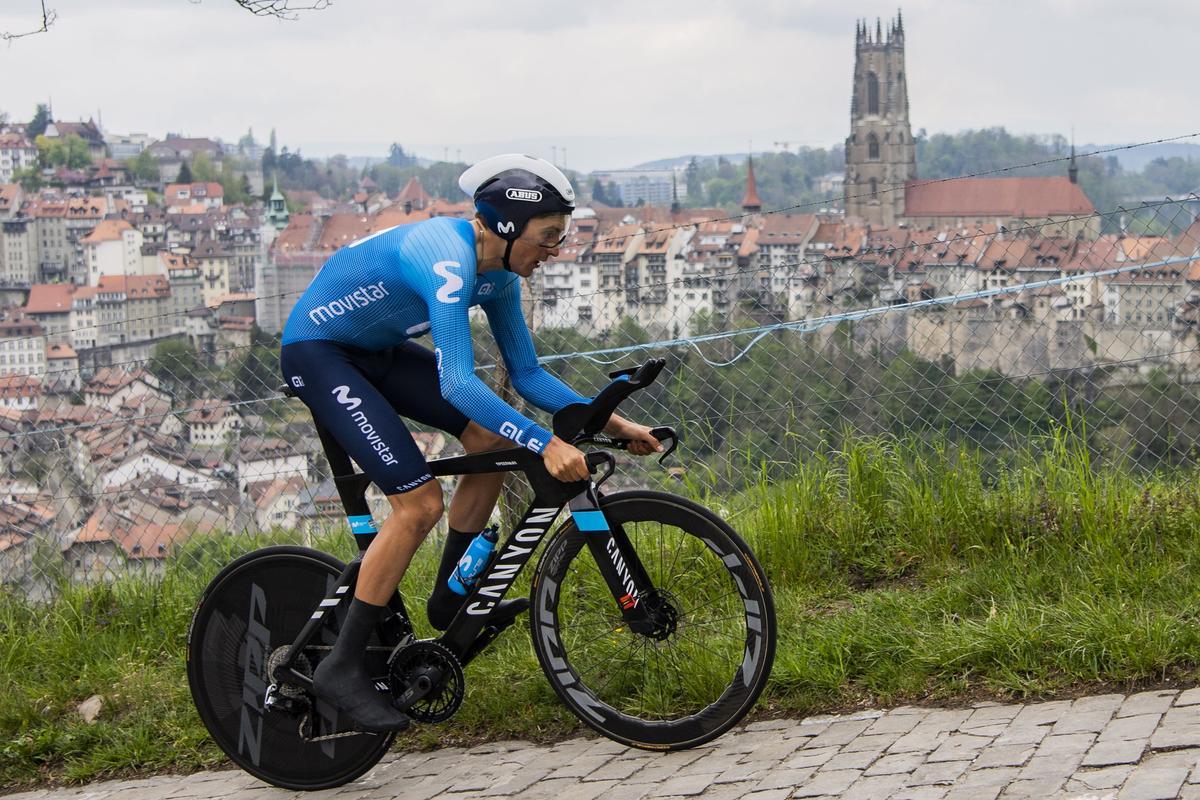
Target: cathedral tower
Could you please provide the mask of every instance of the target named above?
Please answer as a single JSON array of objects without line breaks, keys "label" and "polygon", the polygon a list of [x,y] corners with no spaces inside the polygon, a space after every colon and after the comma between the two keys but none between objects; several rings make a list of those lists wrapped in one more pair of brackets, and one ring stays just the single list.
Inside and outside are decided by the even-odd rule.
[{"label": "cathedral tower", "polygon": [[845,210],[847,218],[854,217],[867,222],[873,227],[891,227],[905,214],[905,182],[916,178],[915,149],[910,126],[904,56],[904,31],[900,14],[885,32],[878,18],[873,36],[865,20],[856,26],[856,53],[851,110],[850,134],[846,140]]}]

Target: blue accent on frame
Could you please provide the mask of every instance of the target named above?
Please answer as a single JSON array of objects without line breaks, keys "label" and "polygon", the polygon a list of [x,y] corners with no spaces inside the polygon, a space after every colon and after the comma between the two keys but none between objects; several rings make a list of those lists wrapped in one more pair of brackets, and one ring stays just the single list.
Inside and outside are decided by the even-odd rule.
[{"label": "blue accent on frame", "polygon": [[358,535],[373,534],[378,532],[370,514],[364,515],[349,516],[347,519],[352,533]]},{"label": "blue accent on frame", "polygon": [[609,527],[602,511],[598,510],[582,510],[570,512],[574,521],[578,529],[582,532],[608,531]]}]

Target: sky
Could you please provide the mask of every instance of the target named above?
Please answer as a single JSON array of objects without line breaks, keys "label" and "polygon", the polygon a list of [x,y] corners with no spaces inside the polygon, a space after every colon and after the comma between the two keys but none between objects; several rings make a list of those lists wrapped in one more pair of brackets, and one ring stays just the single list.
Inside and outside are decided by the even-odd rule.
[{"label": "sky", "polygon": [[[343,0],[291,22],[256,17],[225,0],[45,0],[58,16],[49,32],[0,44],[0,110],[27,120],[38,102],[52,101],[55,116],[69,121],[98,115],[106,132],[215,136],[233,142],[251,127],[261,142],[274,127],[280,144],[308,155],[383,156],[392,141],[423,157],[475,160],[500,151],[528,151],[578,170],[613,169],[664,157],[833,145],[847,135],[856,18],[894,17],[896,5],[868,0],[851,3],[803,0],[613,0],[601,3],[567,0],[456,0],[452,3]],[[1200,4],[1192,0],[911,0],[903,5],[912,128],[933,133],[1001,125],[1016,133],[1063,133],[1082,143],[1127,143],[1200,132],[1195,34],[1200,27]],[[0,32],[24,32],[40,25],[40,0],[2,0]]]}]

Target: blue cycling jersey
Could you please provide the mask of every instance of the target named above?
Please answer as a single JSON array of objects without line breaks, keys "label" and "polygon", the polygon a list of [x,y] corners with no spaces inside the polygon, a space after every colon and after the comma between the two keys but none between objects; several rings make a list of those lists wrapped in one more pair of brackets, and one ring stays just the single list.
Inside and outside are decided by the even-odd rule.
[{"label": "blue cycling jersey", "polygon": [[367,350],[381,350],[430,331],[435,348],[441,393],[459,411],[482,426],[540,454],[552,434],[502,401],[475,373],[468,309],[476,305],[483,307],[517,393],[536,406],[552,414],[570,403],[587,401],[539,365],[521,307],[519,277],[502,269],[476,274],[474,226],[467,220],[441,217],[384,230],[340,249],[326,262],[293,309],[283,331],[283,344],[314,340],[335,341]]}]

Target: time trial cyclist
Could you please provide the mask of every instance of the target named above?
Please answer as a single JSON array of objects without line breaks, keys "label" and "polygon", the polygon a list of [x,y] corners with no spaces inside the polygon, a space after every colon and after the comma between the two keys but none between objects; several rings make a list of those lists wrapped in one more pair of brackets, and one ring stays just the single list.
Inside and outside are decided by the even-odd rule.
[{"label": "time trial cyclist", "polygon": [[[569,179],[549,161],[512,153],[483,160],[463,172],[458,184],[475,202],[475,219],[439,217],[384,230],[340,248],[322,267],[293,309],[283,330],[281,368],[287,384],[389,499],[390,512],[363,558],[354,596],[333,649],[314,672],[314,693],[346,712],[364,730],[383,731],[405,729],[409,719],[375,689],[363,663],[367,641],[418,546],[444,513],[442,491],[401,417],[438,428],[458,438],[467,452],[480,452],[518,444],[542,455],[549,473],[563,481],[583,480],[589,475],[583,453],[503,401],[475,374],[469,308],[483,308],[516,392],[535,406],[549,413],[585,399],[539,365],[520,301],[520,281],[560,252],[576,202]],[[502,485],[503,473],[461,476],[449,506],[449,531],[427,612],[434,628],[446,629],[464,599],[447,588],[448,577],[472,539],[488,522]],[[604,432],[632,441],[629,451],[642,456],[662,449],[650,429],[613,415]],[[514,617],[529,605],[523,598],[505,601],[493,613],[502,620]],[[410,340],[427,333],[432,334],[432,352]]]}]

